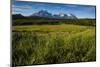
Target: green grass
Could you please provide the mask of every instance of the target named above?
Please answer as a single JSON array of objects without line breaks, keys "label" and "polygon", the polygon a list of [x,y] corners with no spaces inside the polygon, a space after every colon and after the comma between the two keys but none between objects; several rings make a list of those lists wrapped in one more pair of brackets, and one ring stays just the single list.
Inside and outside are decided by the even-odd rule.
[{"label": "green grass", "polygon": [[78,32],[79,31],[83,31],[89,28],[90,29],[95,27],[91,26],[86,26],[74,25],[66,24],[68,25],[63,24],[61,25],[28,25],[24,26],[26,25],[18,26],[13,26],[12,29],[13,27],[13,31],[33,31],[40,32],[38,31],[43,32],[53,32],[57,31],[64,32],[62,31],[67,32],[68,31],[69,33],[69,31],[73,32],[74,31]]},{"label": "green grass", "polygon": [[30,25],[26,26],[13,26],[12,44],[13,53],[12,51],[13,58],[12,56],[13,61],[13,65],[18,65],[37,64],[41,64],[58,63],[65,63],[80,62],[95,61],[96,59],[96,44],[95,35],[96,37],[95,31],[95,27],[93,26],[88,26],[70,25]]}]

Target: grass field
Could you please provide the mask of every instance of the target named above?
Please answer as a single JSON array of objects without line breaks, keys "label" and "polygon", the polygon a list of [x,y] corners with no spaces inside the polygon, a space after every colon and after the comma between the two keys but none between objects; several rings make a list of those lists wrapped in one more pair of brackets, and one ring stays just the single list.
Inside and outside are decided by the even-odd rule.
[{"label": "grass field", "polygon": [[43,32],[58,32],[56,31],[63,32],[74,32],[72,31],[77,32],[85,31],[87,29],[91,29],[96,28],[92,26],[88,26],[74,25],[69,24],[65,25],[67,24],[63,24],[61,25],[25,25],[27,26],[23,25],[19,26],[14,26],[12,27],[13,31],[31,31],[40,32],[38,31]]},{"label": "grass field", "polygon": [[96,34],[95,30],[95,26],[89,26],[75,25],[65,24],[67,25],[61,24],[63,25],[35,25],[13,26],[12,29],[13,33],[12,34],[12,45],[13,53],[12,51],[13,58],[12,56],[13,65],[21,65],[42,64],[59,63],[65,63],[80,62],[95,61],[96,59],[96,37],[95,39]]}]

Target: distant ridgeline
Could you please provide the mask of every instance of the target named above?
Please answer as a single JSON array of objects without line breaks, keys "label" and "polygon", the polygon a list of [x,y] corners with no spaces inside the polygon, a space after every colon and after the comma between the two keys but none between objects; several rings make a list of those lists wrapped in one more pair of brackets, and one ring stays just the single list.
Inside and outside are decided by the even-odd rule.
[{"label": "distant ridgeline", "polygon": [[46,11],[42,10],[36,13],[31,14],[33,15],[28,16],[24,16],[20,14],[16,14],[12,15],[12,20],[13,20],[12,24],[15,25],[39,25],[48,24],[52,25],[63,24],[70,24],[81,25],[85,25],[89,26],[87,25],[95,26],[96,24],[96,19],[87,18],[83,18],[81,19],[77,18],[74,14],[63,14],[65,13],[54,14],[54,15]]}]

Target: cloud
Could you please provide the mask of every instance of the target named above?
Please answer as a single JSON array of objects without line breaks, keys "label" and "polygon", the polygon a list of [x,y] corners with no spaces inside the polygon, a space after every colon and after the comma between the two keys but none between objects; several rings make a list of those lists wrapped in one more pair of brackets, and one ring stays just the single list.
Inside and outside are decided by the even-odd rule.
[{"label": "cloud", "polygon": [[12,5],[12,9],[13,8],[17,9],[15,8],[20,9],[26,9],[31,10],[33,8],[31,6],[27,5],[20,6]]},{"label": "cloud", "polygon": [[22,13],[29,12],[29,11],[33,11],[32,7],[28,5],[12,5],[12,12],[16,12],[20,13],[18,12]]}]

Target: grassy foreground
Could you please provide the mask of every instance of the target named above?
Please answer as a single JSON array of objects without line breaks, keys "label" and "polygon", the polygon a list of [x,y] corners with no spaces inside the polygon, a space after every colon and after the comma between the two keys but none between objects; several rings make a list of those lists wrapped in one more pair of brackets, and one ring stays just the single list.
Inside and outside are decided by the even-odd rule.
[{"label": "grassy foreground", "polygon": [[25,65],[38,64],[42,64],[59,63],[64,63],[80,62],[95,61],[96,59],[96,42],[95,35],[96,37],[95,31],[95,27],[93,26],[88,26],[70,25],[30,25],[26,26],[13,26],[12,44],[12,50],[13,48],[12,55],[13,55],[12,59],[13,65]]}]

